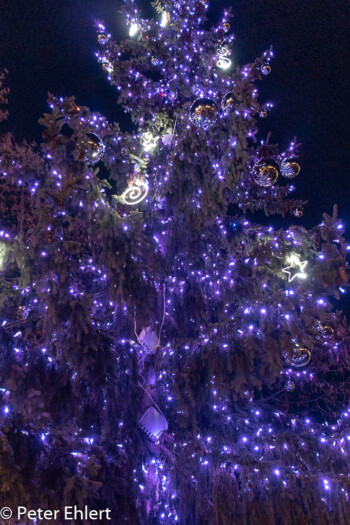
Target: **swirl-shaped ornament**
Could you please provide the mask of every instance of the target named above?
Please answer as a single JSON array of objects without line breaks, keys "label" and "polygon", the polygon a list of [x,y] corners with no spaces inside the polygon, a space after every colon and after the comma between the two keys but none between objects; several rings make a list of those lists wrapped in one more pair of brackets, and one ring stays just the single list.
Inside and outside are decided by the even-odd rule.
[{"label": "swirl-shaped ornament", "polygon": [[228,55],[230,55],[230,51],[228,47],[224,46],[223,46],[221,47],[220,47],[217,54],[218,58],[216,62],[216,66],[221,69],[227,69],[231,66],[232,62],[230,58],[228,58]]},{"label": "swirl-shaped ornament", "polygon": [[148,193],[149,188],[147,180],[143,180],[139,178],[132,181],[131,185],[118,197],[118,200],[124,204],[132,206],[132,205],[136,205],[142,202],[146,197]]}]

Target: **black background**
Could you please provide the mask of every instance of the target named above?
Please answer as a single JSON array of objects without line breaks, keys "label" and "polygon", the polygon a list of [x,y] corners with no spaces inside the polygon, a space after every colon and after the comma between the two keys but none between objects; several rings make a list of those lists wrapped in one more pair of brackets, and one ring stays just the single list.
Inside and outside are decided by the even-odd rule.
[{"label": "black background", "polygon": [[[348,227],[350,222],[349,141],[349,95],[348,82],[350,63],[348,42],[349,14],[346,0],[236,0],[231,4],[234,15],[231,28],[237,38],[232,46],[235,63],[243,64],[254,59],[272,44],[276,57],[272,64],[272,72],[259,86],[261,101],[270,100],[276,105],[270,116],[261,123],[261,139],[271,130],[273,142],[278,142],[281,148],[286,148],[295,135],[302,144],[301,157],[302,172],[295,181],[296,196],[310,200],[304,216],[298,223],[309,227],[321,221],[323,211],[331,213],[333,204],[338,203],[341,216]],[[79,103],[103,114],[110,120],[120,120],[125,128],[128,122],[116,104],[116,91],[109,84],[94,55],[98,47],[93,23],[97,20],[103,20],[115,40],[128,36],[125,20],[119,11],[121,3],[115,0],[0,0],[0,66],[5,66],[9,71],[8,83],[11,89],[9,126],[18,139],[41,140],[41,128],[37,122],[42,113],[48,109],[46,102],[48,90],[58,96],[75,95]],[[216,23],[230,3],[222,0],[212,0],[209,14],[210,24]],[[155,13],[149,2],[138,2],[144,14],[151,16]]]}]

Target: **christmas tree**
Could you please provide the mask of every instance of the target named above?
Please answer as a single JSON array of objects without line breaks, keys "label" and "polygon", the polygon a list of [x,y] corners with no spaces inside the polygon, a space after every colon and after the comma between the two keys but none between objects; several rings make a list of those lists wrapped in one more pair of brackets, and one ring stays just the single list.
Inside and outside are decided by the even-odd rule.
[{"label": "christmas tree", "polygon": [[[0,146],[1,196],[0,266],[1,272],[0,415],[0,507],[18,508],[9,523],[89,522],[99,519],[100,523],[211,525],[243,524],[252,525],[345,524],[349,522],[349,341],[349,327],[336,302],[347,287],[346,245],[337,207],[310,231],[298,224],[277,230],[261,216],[290,216],[298,222],[306,203],[292,198],[291,180],[300,172],[300,147],[295,139],[282,150],[268,138],[259,138],[257,124],[273,107],[258,100],[258,82],[271,71],[272,48],[245,67],[234,64],[230,10],[211,29],[206,26],[206,1],[163,0],[154,2],[155,19],[144,19],[133,2],[127,0],[122,11],[130,36],[117,44],[102,23],[97,23],[98,58],[131,121],[128,132],[70,98],[49,97],[50,111],[40,121],[44,128],[42,149],[27,143],[17,144],[11,134],[2,134]],[[1,75],[0,120],[7,120],[5,75]],[[11,517],[1,509],[1,520]]]}]

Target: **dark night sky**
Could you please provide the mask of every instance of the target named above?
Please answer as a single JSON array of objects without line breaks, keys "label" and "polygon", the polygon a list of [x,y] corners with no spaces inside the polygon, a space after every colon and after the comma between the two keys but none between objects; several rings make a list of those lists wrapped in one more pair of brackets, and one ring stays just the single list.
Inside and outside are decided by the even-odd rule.
[{"label": "dark night sky", "polygon": [[[303,171],[295,182],[298,196],[310,200],[302,221],[307,227],[319,221],[323,211],[331,212],[333,203],[338,203],[345,223],[350,225],[349,145],[349,120],[348,73],[350,66],[347,32],[349,25],[349,14],[346,0],[235,0],[231,3],[235,17],[231,25],[236,38],[233,48],[235,61],[241,64],[252,60],[273,43],[276,57],[272,65],[272,74],[259,85],[262,100],[273,100],[275,107],[271,116],[262,123],[264,133],[272,130],[272,139],[285,148],[294,136],[303,143],[301,162]],[[103,20],[116,40],[128,35],[125,21],[118,11],[120,4],[117,0],[0,0],[0,64],[9,68],[10,102],[10,126],[18,138],[35,139],[40,142],[41,130],[37,122],[42,113],[47,110],[46,100],[48,91],[60,96],[75,95],[80,103],[104,114],[111,120],[121,119],[121,112],[116,106],[116,95],[94,57],[97,44],[93,24],[95,19]],[[230,1],[212,0],[210,18],[213,23]],[[140,2],[150,15],[153,11],[149,2]]]}]

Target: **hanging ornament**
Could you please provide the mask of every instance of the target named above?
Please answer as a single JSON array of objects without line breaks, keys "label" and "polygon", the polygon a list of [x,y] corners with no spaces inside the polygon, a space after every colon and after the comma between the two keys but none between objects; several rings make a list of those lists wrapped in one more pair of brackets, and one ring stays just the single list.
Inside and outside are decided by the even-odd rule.
[{"label": "hanging ornament", "polygon": [[177,99],[178,95],[177,90],[175,89],[173,89],[169,91],[168,96],[169,100],[173,102]]},{"label": "hanging ornament", "polygon": [[271,73],[271,67],[267,64],[263,64],[265,65],[262,65],[260,69],[263,75],[267,75]]},{"label": "hanging ornament", "polygon": [[228,57],[231,53],[228,47],[226,46],[221,46],[218,50],[217,55],[218,57],[216,63],[217,67],[218,67],[225,70],[229,68],[231,66],[232,62]]},{"label": "hanging ornament", "polygon": [[227,111],[233,108],[235,103],[235,98],[233,94],[233,92],[229,91],[231,92],[226,93],[223,98],[221,102],[221,106],[223,110],[223,111]]},{"label": "hanging ornament", "polygon": [[299,218],[303,216],[303,210],[300,208],[296,207],[293,211],[293,214],[294,216]]},{"label": "hanging ornament", "polygon": [[133,22],[130,25],[129,32],[129,36],[132,37],[136,35],[138,33],[139,29],[139,25],[137,23]]},{"label": "hanging ornament", "polygon": [[156,66],[160,64],[160,60],[156,57],[152,56],[151,59],[151,64],[154,66]]},{"label": "hanging ornament", "polygon": [[108,41],[109,40],[109,36],[106,33],[102,32],[98,34],[98,41],[101,45],[105,45]]},{"label": "hanging ornament", "polygon": [[286,158],[282,160],[280,168],[282,176],[283,176],[287,178],[293,178],[297,176],[299,174],[300,170],[300,166],[298,162],[293,158]]},{"label": "hanging ornament", "polygon": [[299,255],[293,254],[288,257],[289,266],[286,267],[282,269],[282,272],[288,275],[288,282],[292,282],[296,277],[303,279],[304,279],[308,276],[307,275],[304,271],[305,268],[307,264],[307,261],[300,261]]},{"label": "hanging ornament", "polygon": [[217,109],[215,103],[212,99],[208,98],[198,98],[192,105],[190,109],[190,118],[191,122],[201,128],[206,130],[210,128],[215,122],[217,118]]},{"label": "hanging ornament", "polygon": [[154,353],[157,348],[159,344],[159,338],[157,334],[152,330],[150,326],[147,327],[143,329],[138,337],[138,339],[140,343],[148,353]]},{"label": "hanging ornament", "polygon": [[139,421],[139,426],[148,436],[154,442],[158,440],[162,433],[168,429],[168,424],[166,418],[159,412],[155,408],[149,407]]},{"label": "hanging ornament", "polygon": [[136,205],[142,202],[146,197],[148,193],[149,186],[147,181],[136,172],[129,182],[129,187],[119,196],[114,197],[121,203],[127,205]]},{"label": "hanging ornament", "polygon": [[278,165],[274,160],[270,159],[264,160],[266,159],[261,159],[253,166],[252,176],[255,183],[261,186],[265,187],[269,187],[273,185],[277,181],[279,174],[279,169]]},{"label": "hanging ornament", "polygon": [[95,164],[100,161],[103,156],[105,149],[105,147],[101,139],[94,133],[87,133],[86,137],[85,137],[81,143],[81,153],[83,160],[89,164]]},{"label": "hanging ornament", "polygon": [[161,137],[163,143],[168,146],[171,146],[172,143],[174,138],[173,130],[170,128],[169,127],[165,134]]},{"label": "hanging ornament", "polygon": [[294,385],[293,381],[289,380],[288,381],[285,386],[285,390],[289,392],[293,392],[295,389],[295,383]]},{"label": "hanging ornament", "polygon": [[195,96],[200,97],[201,97],[202,93],[202,89],[198,86],[197,85],[193,85],[191,89],[192,92]]},{"label": "hanging ornament", "polygon": [[149,152],[155,148],[160,137],[158,136],[153,136],[153,135],[149,130],[141,135],[141,139],[140,140],[141,144],[143,147],[144,151],[148,153]]},{"label": "hanging ornament", "polygon": [[223,23],[223,27],[222,25],[224,32],[226,32],[227,33],[230,29],[230,24],[227,22]]},{"label": "hanging ornament", "polygon": [[262,118],[266,118],[268,115],[268,113],[266,109],[261,109],[259,112],[259,117]]},{"label": "hanging ornament", "polygon": [[0,272],[4,271],[5,270],[8,257],[8,251],[9,247],[7,243],[0,241]]},{"label": "hanging ornament", "polygon": [[24,321],[28,316],[30,312],[30,308],[25,306],[19,306],[17,310],[17,319],[21,321]]},{"label": "hanging ornament", "polygon": [[288,352],[283,352],[283,356],[287,363],[292,366],[299,368],[306,366],[310,362],[311,358],[311,351],[307,347],[303,347],[296,344],[292,352],[291,357]]},{"label": "hanging ornament", "polygon": [[170,23],[171,19],[170,14],[164,11],[162,13],[160,25],[164,28],[165,27]]},{"label": "hanging ornament", "polygon": [[326,337],[331,337],[334,333],[334,328],[330,325],[326,323],[324,323],[318,322],[318,329],[321,334]]},{"label": "hanging ornament", "polygon": [[113,68],[112,64],[108,61],[107,62],[106,60],[102,62],[102,69],[109,74],[111,74],[113,72]]}]

